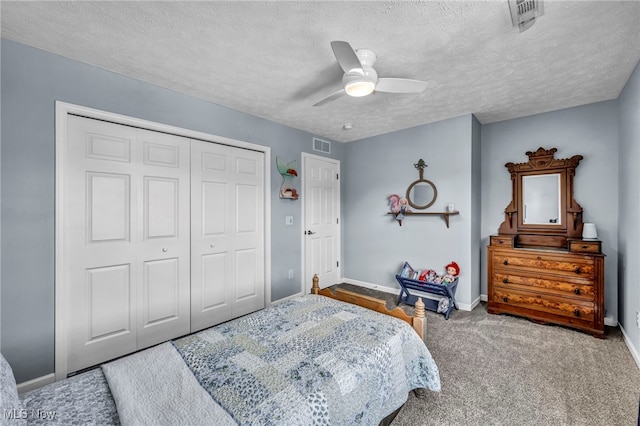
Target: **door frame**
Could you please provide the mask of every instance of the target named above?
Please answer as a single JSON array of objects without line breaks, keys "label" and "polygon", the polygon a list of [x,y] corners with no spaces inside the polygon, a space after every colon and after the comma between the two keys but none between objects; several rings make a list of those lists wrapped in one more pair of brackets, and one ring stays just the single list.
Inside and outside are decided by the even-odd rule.
[{"label": "door frame", "polygon": [[155,122],[58,101],[55,102],[55,225],[54,298],[54,316],[55,320],[54,331],[54,372],[56,381],[66,378],[67,374],[68,309],[67,303],[68,297],[67,273],[64,269],[64,237],[63,233],[65,218],[63,204],[65,176],[64,169],[67,128],[67,116],[74,115],[126,125],[203,141],[247,149],[264,153],[264,210],[265,295],[265,307],[271,305],[271,173],[271,151],[270,147]]},{"label": "door frame", "polygon": [[341,234],[342,227],[341,194],[341,178],[340,180],[341,171],[340,167],[341,165],[340,160],[323,156],[302,152],[301,157],[302,162],[301,167],[301,184],[303,201],[301,204],[301,226],[300,232],[301,238],[301,277],[301,295],[308,294],[312,284],[311,280],[305,280],[306,274],[307,257],[306,250],[306,242],[304,232],[307,226],[306,221],[305,201],[304,198],[306,195],[306,179],[307,175],[306,162],[306,158],[332,163],[336,165],[338,175],[337,200],[336,199],[339,222],[337,227],[336,244],[337,256],[340,260],[340,264],[337,268],[338,274],[338,280],[342,279]]}]

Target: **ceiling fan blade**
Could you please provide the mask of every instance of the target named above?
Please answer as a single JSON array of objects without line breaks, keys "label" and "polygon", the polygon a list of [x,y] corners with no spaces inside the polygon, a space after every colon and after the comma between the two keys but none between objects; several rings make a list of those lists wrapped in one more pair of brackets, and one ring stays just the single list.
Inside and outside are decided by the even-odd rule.
[{"label": "ceiling fan blade", "polygon": [[332,41],[331,44],[333,51],[337,61],[345,73],[350,71],[354,69],[362,69],[362,65],[355,52],[349,43],[344,41]]},{"label": "ceiling fan blade", "polygon": [[337,99],[342,96],[346,93],[344,89],[340,89],[332,94],[313,105],[315,107],[324,105]]},{"label": "ceiling fan blade", "polygon": [[398,78],[379,78],[375,87],[375,91],[391,93],[418,93],[423,91],[430,85],[426,81]]}]

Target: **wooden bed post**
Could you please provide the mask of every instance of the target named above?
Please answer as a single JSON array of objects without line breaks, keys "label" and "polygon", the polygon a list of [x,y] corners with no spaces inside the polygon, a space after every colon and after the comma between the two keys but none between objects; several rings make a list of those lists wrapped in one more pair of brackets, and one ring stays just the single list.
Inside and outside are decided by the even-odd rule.
[{"label": "wooden bed post", "polygon": [[414,329],[424,341],[426,337],[426,325],[425,308],[425,304],[419,296],[415,304],[415,312],[413,320],[413,325],[412,323]]}]

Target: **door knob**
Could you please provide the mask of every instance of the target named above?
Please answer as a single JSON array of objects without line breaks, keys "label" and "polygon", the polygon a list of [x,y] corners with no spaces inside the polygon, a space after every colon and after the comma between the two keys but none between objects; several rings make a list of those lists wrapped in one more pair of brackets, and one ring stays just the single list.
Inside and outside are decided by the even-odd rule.
[{"label": "door knob", "polygon": [[162,248],[162,252],[166,253],[168,250],[167,248]]},{"label": "door knob", "polygon": [[316,233],[310,230],[306,231],[305,230],[305,235],[311,235]]}]

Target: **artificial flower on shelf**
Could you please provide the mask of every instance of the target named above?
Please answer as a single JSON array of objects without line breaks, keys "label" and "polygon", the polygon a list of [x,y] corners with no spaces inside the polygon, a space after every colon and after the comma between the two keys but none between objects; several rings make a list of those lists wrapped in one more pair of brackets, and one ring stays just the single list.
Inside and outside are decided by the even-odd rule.
[{"label": "artificial flower on shelf", "polygon": [[280,198],[297,200],[299,198],[299,194],[297,190],[293,184],[293,179],[298,176],[297,171],[297,163],[295,160],[288,163],[276,156],[276,163],[278,171],[283,179],[279,192]]}]

